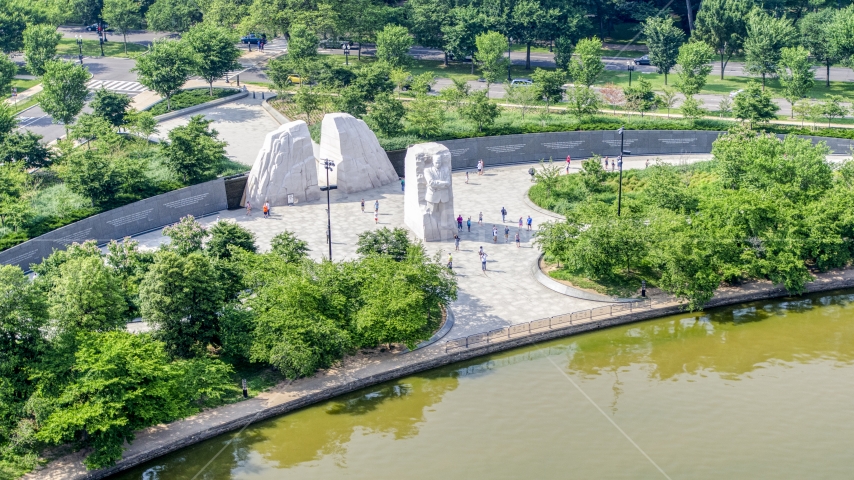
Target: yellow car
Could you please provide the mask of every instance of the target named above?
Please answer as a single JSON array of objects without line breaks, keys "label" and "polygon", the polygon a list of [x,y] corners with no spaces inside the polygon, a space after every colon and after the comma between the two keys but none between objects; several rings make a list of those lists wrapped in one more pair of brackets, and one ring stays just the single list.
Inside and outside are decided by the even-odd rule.
[{"label": "yellow car", "polygon": [[295,84],[299,84],[301,83],[301,79],[299,75],[295,74],[290,74],[287,78],[290,83]]}]

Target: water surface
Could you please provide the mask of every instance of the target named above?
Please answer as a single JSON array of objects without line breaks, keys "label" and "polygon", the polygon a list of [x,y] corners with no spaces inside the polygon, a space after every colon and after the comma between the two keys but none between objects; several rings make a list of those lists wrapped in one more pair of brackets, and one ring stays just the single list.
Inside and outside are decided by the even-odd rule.
[{"label": "water surface", "polygon": [[833,479],[854,477],[854,293],[845,292],[794,299],[747,304],[696,314],[683,314],[553,341],[439,369],[390,382],[252,426],[240,433],[221,436],[156,460],[116,477],[123,480],[188,479],[487,479],[548,478]]}]

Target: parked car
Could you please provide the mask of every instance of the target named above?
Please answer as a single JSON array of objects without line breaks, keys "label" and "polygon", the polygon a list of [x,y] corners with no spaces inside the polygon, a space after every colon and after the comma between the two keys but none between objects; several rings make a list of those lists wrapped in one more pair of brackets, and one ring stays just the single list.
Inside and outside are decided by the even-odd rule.
[{"label": "parked car", "polygon": [[740,90],[732,91],[729,95],[732,100],[733,99],[740,93],[744,91],[744,89],[738,89]]},{"label": "parked car", "polygon": [[266,34],[260,34],[250,33],[240,39],[241,43],[246,44],[257,44],[262,40],[266,42]]},{"label": "parked car", "polygon": [[516,78],[511,81],[511,86],[531,86],[533,85],[533,81],[529,79],[525,78]]},{"label": "parked car", "polygon": [[[86,29],[88,31],[98,31],[99,24],[98,23],[87,26]],[[104,23],[103,26],[106,32],[111,32],[115,30],[106,23]]]},{"label": "parked car", "polygon": [[650,60],[648,55],[645,55],[638,58],[634,59],[634,64],[637,65],[650,65]]},{"label": "parked car", "polygon": [[[410,76],[409,76],[401,86],[401,91],[408,91],[412,89],[411,83],[414,77]],[[430,85],[428,83],[427,88],[427,92],[431,92],[432,90]]]},{"label": "parked car", "polygon": [[469,62],[473,61],[471,55],[467,55],[462,59],[457,59],[455,55],[453,53],[449,53],[448,56],[451,61]]},{"label": "parked car", "polygon": [[287,78],[290,83],[297,85],[301,83],[301,77],[297,74],[289,74]]}]

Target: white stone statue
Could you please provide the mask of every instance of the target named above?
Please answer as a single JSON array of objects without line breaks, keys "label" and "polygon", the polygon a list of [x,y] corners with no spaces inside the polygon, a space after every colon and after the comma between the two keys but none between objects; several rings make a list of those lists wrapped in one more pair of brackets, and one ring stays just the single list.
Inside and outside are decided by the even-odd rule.
[{"label": "white stone statue", "polygon": [[[380,145],[375,135],[364,121],[345,113],[334,113],[325,115],[322,122],[319,160],[331,160],[336,163],[329,176],[329,183],[336,186],[345,193],[352,193],[376,188],[397,181],[398,177],[385,151]],[[318,164],[318,177],[322,185],[326,185],[326,173],[322,166]]]},{"label": "white stone statue", "polygon": [[404,198],[405,205],[404,218],[406,224],[418,238],[428,241],[450,240],[457,231],[454,212],[451,170],[451,155],[447,147],[437,143],[425,143],[412,146],[408,149],[405,160],[406,184]]},{"label": "white stone statue", "polygon": [[318,185],[317,168],[309,131],[304,121],[294,121],[280,126],[277,130],[268,133],[249,174],[241,205],[248,201],[259,209],[265,202],[269,202],[270,206],[288,205],[288,195],[292,193],[294,202],[304,202],[320,199],[320,191]]}]

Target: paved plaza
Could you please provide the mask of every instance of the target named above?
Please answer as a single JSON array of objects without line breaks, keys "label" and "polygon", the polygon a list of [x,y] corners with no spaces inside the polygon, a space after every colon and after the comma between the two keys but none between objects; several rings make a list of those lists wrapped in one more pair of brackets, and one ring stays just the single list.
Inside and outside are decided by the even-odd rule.
[{"label": "paved plaza", "polygon": [[[458,300],[451,306],[457,321],[445,339],[455,338],[537,319],[596,307],[602,303],[564,296],[544,287],[533,278],[531,271],[540,253],[533,241],[533,234],[539,224],[561,217],[537,208],[526,199],[526,192],[532,185],[528,171],[532,163],[512,166],[488,168],[481,177],[471,170],[469,183],[465,184],[465,172],[455,172],[453,176],[454,201],[457,214],[472,218],[472,231],[468,233],[464,222],[460,251],[455,251],[453,241],[425,243],[429,255],[439,254],[442,262],[446,263],[449,252],[453,255],[453,266],[459,282]],[[356,259],[356,244],[359,232],[386,227],[404,227],[403,196],[399,182],[376,189],[345,196],[334,189],[331,196],[333,260]],[[199,220],[207,226],[218,220],[234,221],[254,232],[260,249],[267,250],[273,237],[284,230],[290,230],[309,244],[311,258],[318,260],[329,255],[326,240],[326,199],[324,194],[322,200],[294,206],[273,207],[271,219],[264,219],[258,204],[249,217],[244,210],[225,211]],[[154,248],[169,240],[159,231],[135,237],[145,248]],[[665,161],[676,164],[708,159],[711,155],[664,156]],[[625,168],[643,168],[648,158],[652,162],[655,157],[637,157],[626,161]],[[488,255],[488,271],[483,274],[477,252],[482,245]],[[534,230],[518,229],[519,216],[526,218],[532,216]],[[379,224],[374,224],[373,203],[379,199]],[[496,245],[492,239],[493,224],[499,229],[499,239]],[[503,232],[505,224],[510,227],[509,243],[505,243]],[[521,247],[517,248],[513,240],[516,231],[520,231]],[[500,212],[503,206],[508,211],[507,222],[503,223]],[[361,213],[360,202],[363,197],[366,203],[365,212]],[[484,219],[483,225],[476,224],[480,211]],[[572,171],[577,172],[581,165],[574,164]]]}]

